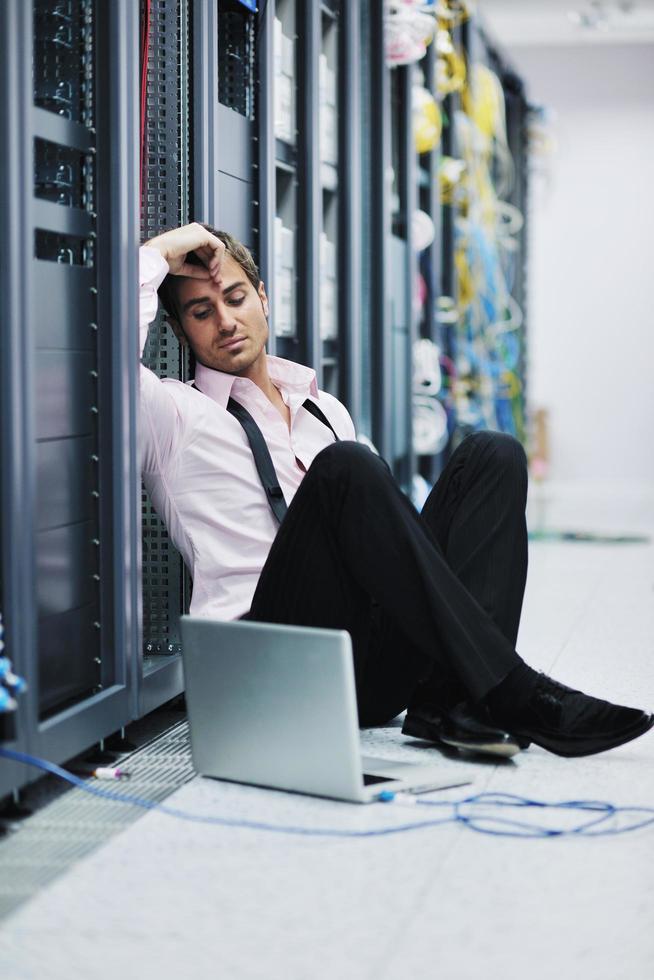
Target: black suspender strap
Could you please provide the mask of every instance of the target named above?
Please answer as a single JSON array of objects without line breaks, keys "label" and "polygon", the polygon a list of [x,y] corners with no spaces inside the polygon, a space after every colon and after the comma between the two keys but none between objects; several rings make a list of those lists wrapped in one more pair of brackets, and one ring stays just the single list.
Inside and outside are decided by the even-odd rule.
[{"label": "black suspender strap", "polygon": [[340,441],[338,436],[330,422],[319,407],[313,402],[306,398],[302,406],[332,431],[337,442]]},{"label": "black suspender strap", "polygon": [[[269,450],[262,432],[252,416],[240,403],[230,397],[227,404],[227,409],[239,422],[243,428],[249,443],[260,479],[266,493],[271,510],[280,524],[285,516],[288,508],[284,498]],[[302,404],[304,408],[333,432],[336,441],[340,441],[333,427],[320,408],[313,402],[308,399]],[[199,391],[194,382],[191,387]]]},{"label": "black suspender strap", "polygon": [[249,443],[260,479],[266,493],[269,504],[274,515],[280,524],[287,512],[287,505],[283,495],[269,450],[262,433],[252,416],[242,405],[230,397],[227,404],[227,409],[242,425]]}]

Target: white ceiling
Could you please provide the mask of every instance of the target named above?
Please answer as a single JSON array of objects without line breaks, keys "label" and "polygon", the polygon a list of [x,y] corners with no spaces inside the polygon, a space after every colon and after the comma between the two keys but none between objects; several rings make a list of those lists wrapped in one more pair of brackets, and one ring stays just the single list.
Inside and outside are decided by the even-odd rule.
[{"label": "white ceiling", "polygon": [[605,0],[494,0],[477,0],[477,10],[491,37],[504,46],[526,45],[530,46],[553,45],[630,43],[654,44],[654,0]]}]

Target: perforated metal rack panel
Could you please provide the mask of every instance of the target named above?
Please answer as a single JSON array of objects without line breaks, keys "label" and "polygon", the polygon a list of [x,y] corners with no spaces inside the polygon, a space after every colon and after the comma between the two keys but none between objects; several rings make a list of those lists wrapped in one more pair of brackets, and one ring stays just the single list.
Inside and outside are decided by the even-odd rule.
[{"label": "perforated metal rack panel", "polygon": [[36,586],[38,606],[38,681],[40,717],[45,717],[101,689],[101,650],[99,494],[98,464],[100,449],[98,420],[97,275],[95,252],[95,25],[93,0],[34,0],[33,95],[35,107],[76,125],[55,132],[56,140],[34,130],[34,342],[37,493],[36,533]]},{"label": "perforated metal rack panel", "polygon": [[[190,196],[188,125],[190,99],[189,56],[189,10],[187,0],[151,0],[150,11],[145,131],[146,139],[141,232],[142,242],[162,231],[189,222],[189,194]],[[142,506],[143,536],[143,632],[145,654],[174,654],[180,651],[179,619],[187,602],[189,587],[181,558],[171,542],[165,528],[144,491]],[[188,359],[160,314],[150,331],[143,358],[144,363],[159,376],[186,380],[189,369]]]},{"label": "perforated metal rack panel", "polygon": [[254,119],[255,109],[255,18],[241,3],[224,1],[219,4],[218,19],[219,60],[218,69],[218,92],[219,102],[249,119]]},{"label": "perforated metal rack panel", "polygon": [[253,165],[256,146],[255,141],[256,94],[255,75],[256,16],[242,5],[231,0],[222,0],[217,9],[218,51],[217,79],[218,83],[218,103],[215,124],[219,137],[216,142],[217,196],[214,207],[213,218],[218,227],[228,231],[253,250],[256,261],[257,228],[258,224],[256,198],[253,182]]}]

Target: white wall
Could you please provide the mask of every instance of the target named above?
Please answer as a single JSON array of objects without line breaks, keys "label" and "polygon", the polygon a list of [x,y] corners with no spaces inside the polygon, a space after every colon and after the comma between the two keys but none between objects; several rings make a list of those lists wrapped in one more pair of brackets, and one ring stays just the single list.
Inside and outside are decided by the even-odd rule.
[{"label": "white wall", "polygon": [[558,114],[554,128],[559,146],[550,162],[550,187],[534,185],[531,219],[529,323],[531,405],[548,406],[551,416],[551,477],[558,481],[627,481],[635,486],[654,482],[654,45],[585,46],[581,47],[512,47],[506,52],[526,82],[530,101],[549,106]]}]

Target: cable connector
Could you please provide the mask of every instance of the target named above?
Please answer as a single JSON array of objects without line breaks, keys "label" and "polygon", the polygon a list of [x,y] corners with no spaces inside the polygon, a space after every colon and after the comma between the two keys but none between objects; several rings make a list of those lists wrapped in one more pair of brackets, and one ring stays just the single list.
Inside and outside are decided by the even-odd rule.
[{"label": "cable connector", "polygon": [[382,790],[377,797],[378,802],[393,802],[396,797],[396,793],[388,790]]}]

